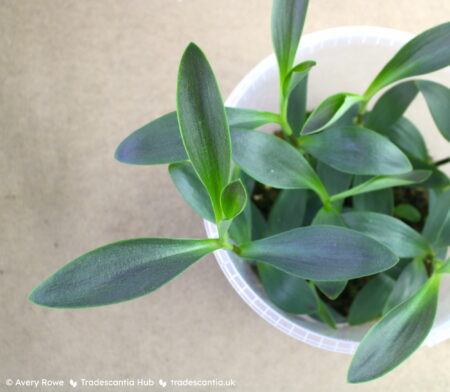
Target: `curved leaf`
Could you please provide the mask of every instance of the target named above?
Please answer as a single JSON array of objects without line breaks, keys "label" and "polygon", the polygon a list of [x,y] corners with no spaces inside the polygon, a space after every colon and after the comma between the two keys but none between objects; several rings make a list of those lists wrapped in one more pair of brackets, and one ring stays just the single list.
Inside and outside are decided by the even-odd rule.
[{"label": "curved leaf", "polygon": [[351,279],[372,274],[386,270],[394,265],[399,260],[388,248],[376,241],[364,235],[351,230],[332,226],[312,226],[290,230],[283,233],[252,242],[241,247],[241,257],[266,262],[284,271],[305,279],[328,281]]},{"label": "curved leaf", "polygon": [[268,264],[259,262],[257,263],[258,273],[266,293],[270,300],[279,308],[287,312],[295,314],[308,314],[316,312],[319,310],[316,296],[313,290],[305,280],[282,271]]},{"label": "curved leaf", "polygon": [[332,125],[337,121],[351,108],[357,103],[361,101],[362,97],[358,95],[349,93],[338,93],[327,98],[317,106],[308,118],[303,127],[301,134],[306,135],[319,132]]},{"label": "curved leaf", "polygon": [[387,300],[394,286],[395,280],[385,274],[380,274],[372,279],[358,292],[353,301],[349,310],[348,321],[350,325],[356,325],[365,323],[375,319],[381,315]]},{"label": "curved leaf", "polygon": [[29,297],[30,301],[40,305],[56,308],[77,308],[107,305],[129,300],[149,293],[157,289],[177,276],[202,257],[220,248],[218,240],[189,240],[173,239],[146,238],[121,241],[98,248],[82,256],[67,264],[33,290]]},{"label": "curved leaf", "polygon": [[441,232],[447,221],[450,209],[450,188],[445,191],[438,191],[430,192],[429,199],[429,210],[428,214],[423,230],[423,236],[428,240],[433,243],[437,243],[439,240]]},{"label": "curved leaf", "polygon": [[228,184],[223,190],[221,196],[221,205],[225,220],[230,220],[237,216],[242,212],[246,205],[247,201],[247,194],[244,186],[241,180],[239,179]]},{"label": "curved leaf", "polygon": [[284,79],[283,86],[283,96],[289,96],[292,92],[307,76],[312,67],[316,65],[316,62],[311,60],[307,60],[298,64],[291,69],[290,69]]},{"label": "curved leaf", "polygon": [[301,137],[300,142],[302,146],[305,150],[316,158],[330,166],[340,171],[353,174],[365,174],[369,175],[386,174],[401,174],[410,171],[412,167],[408,159],[401,151],[401,150],[386,138],[371,130],[355,126],[346,126],[344,127],[330,128],[320,133]]},{"label": "curved leaf", "polygon": [[397,306],[388,313],[376,324],[370,329],[358,347],[349,369],[348,380],[351,383],[365,382],[382,376],[397,366],[412,354],[422,343],[431,329],[435,318],[440,280],[440,274],[432,276],[424,286],[411,298]]},{"label": "curved leaf", "polygon": [[385,245],[393,251],[399,258],[415,257],[424,256],[432,250],[427,242],[419,233],[403,222],[393,217],[375,212],[363,211],[356,211],[342,214],[345,223],[352,229],[361,232]]},{"label": "curved leaf", "polygon": [[235,130],[233,133],[233,158],[239,167],[252,177],[261,182],[276,188],[289,189],[298,189],[307,188],[312,189],[319,193],[323,194],[324,188],[316,174],[304,157],[293,147],[288,143],[279,138],[262,132],[246,130]]},{"label": "curved leaf", "polygon": [[416,223],[420,222],[421,218],[421,214],[419,210],[417,208],[410,204],[402,203],[403,204],[396,205],[394,209],[394,211],[395,215],[408,221]]},{"label": "curved leaf", "polygon": [[295,137],[299,137],[301,129],[304,123],[306,117],[307,109],[307,97],[308,75],[306,75],[291,92],[288,99],[287,115],[287,119]]},{"label": "curved leaf", "polygon": [[299,190],[282,190],[275,201],[270,211],[268,222],[269,224],[269,229],[271,234],[276,234],[302,226],[307,200],[308,198],[307,191],[301,189]]},{"label": "curved leaf", "polygon": [[314,282],[315,284],[320,290],[323,293],[329,298],[332,299],[336,299],[343,291],[347,285],[348,280],[343,280],[339,281],[320,281]]},{"label": "curved leaf", "polygon": [[[382,213],[390,215],[392,214],[394,206],[394,196],[392,188],[386,188],[376,191],[374,191],[353,196],[353,209],[360,211],[370,211]],[[356,186],[365,182],[371,179],[367,176],[354,176],[353,186]]]},{"label": "curved leaf", "polygon": [[188,204],[201,216],[205,219],[211,222],[215,222],[215,218],[210,197],[206,189],[198,177],[197,174],[189,162],[180,162],[169,165],[169,173],[173,182],[181,195]]},{"label": "curved leaf", "polygon": [[378,91],[389,84],[404,78],[429,73],[450,65],[450,52],[448,49],[448,43],[450,40],[450,21],[425,31],[406,43],[384,67],[371,84],[364,95],[368,100]]},{"label": "curved leaf", "polygon": [[182,139],[188,156],[195,170],[211,197],[216,217],[220,215],[220,198],[222,190],[229,183],[231,171],[231,146],[230,133],[223,103],[218,86],[211,68],[205,56],[198,46],[192,43],[185,50],[180,63],[177,88],[177,113]]},{"label": "curved leaf", "polygon": [[283,80],[285,76],[293,65],[304,23],[309,0],[276,0],[273,2],[272,15],[272,39],[274,48],[278,63],[280,75],[280,80]]}]

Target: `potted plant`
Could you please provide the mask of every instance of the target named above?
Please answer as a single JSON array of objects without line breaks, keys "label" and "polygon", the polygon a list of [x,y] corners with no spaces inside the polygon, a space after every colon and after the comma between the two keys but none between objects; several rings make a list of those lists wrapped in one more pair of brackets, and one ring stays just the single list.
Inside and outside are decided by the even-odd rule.
[{"label": "potted plant", "polygon": [[[308,73],[314,72],[315,60],[294,63],[308,4],[307,0],[275,0],[273,5],[272,32],[279,73],[279,113],[230,107],[225,108],[212,69],[200,48],[191,42],[185,50],[179,68],[176,110],[139,129],[122,142],[116,152],[117,160],[131,164],[168,164],[171,178],[187,202],[206,220],[216,225],[217,237],[202,240],[184,239],[144,238],[121,241],[94,250],[67,264],[33,290],[29,298],[33,303],[54,308],[77,308],[107,305],[136,298],[158,289],[207,254],[219,250],[230,252],[251,265],[270,300],[279,308],[288,313],[309,315],[332,329],[341,318],[355,325],[378,319],[359,345],[349,371],[348,382],[370,381],[390,371],[420,346],[434,324],[441,275],[450,272],[450,261],[445,258],[450,239],[450,201],[449,178],[437,168],[444,162],[431,161],[420,133],[403,114],[418,93],[424,96],[435,123],[444,138],[450,141],[450,89],[430,80],[406,79],[438,70],[450,64],[450,22],[426,31],[410,41],[387,63],[362,95],[349,92],[338,92],[323,100],[309,114],[306,109]],[[255,129],[268,123],[277,124],[275,135]],[[384,92],[369,111],[374,95],[385,88]]]}]

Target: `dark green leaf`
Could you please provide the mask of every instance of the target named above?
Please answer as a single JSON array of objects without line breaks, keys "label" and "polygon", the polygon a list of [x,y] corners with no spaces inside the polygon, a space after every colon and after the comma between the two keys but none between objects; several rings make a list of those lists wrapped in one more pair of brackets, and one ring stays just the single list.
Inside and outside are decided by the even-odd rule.
[{"label": "dark green leaf", "polygon": [[268,226],[266,221],[260,210],[252,203],[251,206],[252,228],[252,235],[251,233],[252,240],[257,240],[266,237],[268,234]]},{"label": "dark green leaf", "polygon": [[428,161],[428,153],[426,145],[422,135],[413,123],[405,117],[402,117],[393,124],[387,132],[386,136],[402,150],[406,154],[417,158],[423,161]]},{"label": "dark green leaf", "polygon": [[[336,324],[334,318],[330,309],[327,305],[318,295],[316,290],[315,290],[318,306],[318,310],[316,314],[319,320],[320,320],[326,324],[332,329],[336,329]],[[314,287],[313,283],[311,281],[310,284]]]},{"label": "dark green leaf", "polygon": [[423,233],[424,237],[428,239],[432,243],[437,243],[439,240],[441,232],[443,228],[448,220],[448,213],[450,210],[450,188],[445,191],[429,191],[429,212],[423,229]]},{"label": "dark green leaf", "polygon": [[348,321],[350,325],[356,325],[365,323],[375,319],[381,316],[383,309],[390,294],[394,286],[394,279],[385,274],[380,274],[369,281],[356,295],[351,305],[349,312]]},{"label": "dark green leaf", "polygon": [[422,161],[414,157],[409,157],[411,163],[412,163],[414,170],[428,170],[431,174],[426,181],[422,182],[419,186],[423,188],[444,188],[450,185],[450,180],[448,176],[437,168],[434,164]]},{"label": "dark green leaf", "polygon": [[402,151],[386,138],[379,134],[368,129],[355,126],[346,126],[344,127],[330,128],[320,133],[301,137],[300,142],[303,148],[314,157],[340,171],[353,174],[365,174],[369,175],[386,174],[401,174],[410,171],[412,167],[406,156],[401,152]]},{"label": "dark green leaf", "polygon": [[[360,211],[370,211],[382,213],[390,215],[392,214],[394,206],[394,197],[393,190],[389,188],[385,188],[380,190],[361,194],[353,196],[353,209]],[[368,180],[369,180],[369,176],[354,176],[353,186],[356,186],[363,183]]]},{"label": "dark green leaf", "polygon": [[342,293],[346,286],[348,281],[346,280],[342,280],[340,281],[320,281],[314,282],[315,284],[320,290],[323,293],[329,298],[331,299],[335,299]]},{"label": "dark green leaf", "polygon": [[420,234],[400,220],[390,216],[378,213],[366,211],[355,211],[342,214],[344,221],[350,228],[363,233],[370,237],[375,239],[389,248],[400,258],[424,256],[431,251],[430,247],[427,242]]},{"label": "dark green leaf", "polygon": [[383,271],[393,266],[399,259],[387,248],[378,242],[364,235],[351,230],[333,226],[311,226],[291,230],[277,235],[252,242],[241,247],[241,257],[266,262],[284,271],[306,279],[328,281],[351,279],[372,274]]},{"label": "dark green leaf", "polygon": [[270,212],[268,221],[271,234],[276,234],[302,226],[308,195],[306,190],[300,190],[282,190],[275,201]]},{"label": "dark green leaf", "polygon": [[358,185],[344,192],[342,192],[331,197],[331,201],[337,200],[355,195],[379,190],[396,186],[401,186],[414,184],[423,182],[431,175],[430,171],[422,170],[417,170],[402,175],[392,176],[379,176],[373,177],[365,182]]},{"label": "dark green leaf", "polygon": [[418,259],[412,261],[404,268],[396,282],[394,287],[387,300],[383,310],[383,314],[387,313],[393,308],[411,297],[424,285],[428,278],[426,269],[424,263]]},{"label": "dark green leaf", "polygon": [[411,204],[407,204],[403,203],[396,206],[395,205],[394,211],[395,215],[410,222],[416,222],[414,223],[420,222],[421,218],[421,214],[419,210]]},{"label": "dark green leaf", "polygon": [[169,173],[173,182],[183,198],[197,213],[205,219],[211,222],[215,222],[215,218],[210,197],[206,189],[198,177],[190,162],[180,162],[169,165]]},{"label": "dark green leaf", "polygon": [[29,298],[34,303],[48,307],[63,308],[76,308],[98,306],[112,304],[136,298],[152,292],[171,280],[184,271],[202,257],[220,248],[218,240],[192,240],[145,238],[117,242],[94,250],[70,262],[34,289]]},{"label": "dark green leaf", "polygon": [[233,133],[233,156],[234,160],[239,166],[243,170],[258,181],[276,188],[291,189],[295,189],[310,188],[323,195],[324,190],[323,186],[314,171],[304,157],[293,147],[285,141],[272,135],[267,134],[263,132],[246,130],[235,130]]},{"label": "dark green leaf", "polygon": [[405,267],[411,262],[411,258],[403,258],[393,267],[390,269],[384,272],[384,273],[388,275],[392,278],[396,280],[399,276]]},{"label": "dark green leaf", "polygon": [[295,137],[299,137],[301,129],[306,118],[307,96],[308,75],[306,75],[304,79],[293,89],[288,98],[287,119]]},{"label": "dark green leaf", "polygon": [[425,99],[434,121],[436,125],[443,137],[450,141],[450,117],[449,113],[450,103],[450,89],[445,86],[435,82],[423,80],[415,82]]},{"label": "dark green leaf", "polygon": [[308,0],[276,0],[273,2],[272,15],[272,40],[279,67],[280,78],[281,82],[292,66],[296,55],[298,45],[303,28],[308,4]]},{"label": "dark green leaf", "polygon": [[418,91],[414,81],[407,81],[396,85],[385,92],[378,100],[368,116],[367,127],[386,135],[392,125],[397,122],[417,95]]},{"label": "dark green leaf", "polygon": [[324,225],[343,226],[345,227],[346,225],[342,218],[341,214],[334,208],[330,209],[322,207],[317,213],[312,222],[311,225]]},{"label": "dark green leaf", "polygon": [[257,262],[258,273],[264,288],[267,295],[272,302],[281,309],[287,312],[295,314],[310,314],[318,311],[318,303],[314,291],[305,280],[282,271],[268,264]]},{"label": "dark green leaf", "polygon": [[371,97],[378,91],[389,84],[404,78],[429,73],[450,65],[450,52],[448,49],[448,42],[450,42],[450,21],[432,28],[420,34],[411,40],[400,49],[397,53],[385,66],[380,72],[364,94],[367,99]]},{"label": "dark green leaf", "polygon": [[348,381],[352,383],[365,382],[382,376],[397,366],[412,354],[422,343],[431,329],[436,313],[440,276],[438,274],[432,276],[429,280],[413,297],[394,308],[388,313],[376,324],[371,328],[358,347],[349,369]]},{"label": "dark green leaf", "polygon": [[242,212],[246,205],[247,201],[247,194],[244,186],[241,180],[239,179],[230,183],[226,186],[222,192],[221,197],[221,205],[225,220],[230,220],[234,218]]},{"label": "dark green leaf", "polygon": [[317,106],[308,118],[303,127],[301,134],[306,135],[319,132],[332,125],[338,120],[351,108],[357,103],[361,101],[362,97],[358,95],[349,93],[338,93],[327,98]]},{"label": "dark green leaf", "polygon": [[177,91],[177,113],[182,139],[188,156],[200,179],[210,194],[216,218],[220,216],[220,198],[222,190],[229,183],[231,168],[231,145],[229,128],[220,92],[212,70],[205,56],[198,46],[191,43],[185,51],[182,57],[179,69]]},{"label": "dark green leaf", "polygon": [[352,179],[352,175],[348,173],[341,172],[324,163],[319,161],[317,164],[316,171],[319,177],[326,189],[329,195],[333,195],[347,190],[350,184]]}]

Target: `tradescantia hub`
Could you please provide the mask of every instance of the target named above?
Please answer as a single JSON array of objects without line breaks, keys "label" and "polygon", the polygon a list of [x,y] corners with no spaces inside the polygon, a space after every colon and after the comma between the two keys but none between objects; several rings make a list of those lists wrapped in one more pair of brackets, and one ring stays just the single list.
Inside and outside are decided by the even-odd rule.
[{"label": "tradescantia hub", "polygon": [[[176,110],[157,119],[131,134],[117,148],[116,157],[120,162],[143,165],[169,164],[169,173],[175,185],[189,205],[205,219],[217,225],[219,236],[214,239],[187,239],[143,238],[121,241],[91,251],[64,266],[32,291],[30,301],[50,308],[81,308],[113,304],[149,294],[177,276],[206,255],[219,249],[230,251],[253,264],[269,299],[284,312],[312,315],[332,328],[336,328],[335,311],[330,307],[355,279],[364,278],[365,285],[354,295],[346,320],[351,326],[377,320],[359,345],[349,370],[348,381],[354,383],[372,380],[392,370],[421,345],[432,327],[436,311],[441,275],[450,272],[450,259],[445,260],[450,240],[450,179],[438,168],[450,160],[432,161],[418,128],[403,115],[417,95],[423,96],[444,142],[450,141],[450,89],[433,81],[416,78],[450,65],[450,22],[429,29],[408,42],[382,69],[362,95],[341,91],[326,98],[309,114],[306,109],[308,74],[314,72],[315,60],[294,64],[308,5],[308,0],[274,0],[272,16],[272,38],[279,69],[280,108],[278,113],[224,107],[216,79],[204,53],[193,42],[187,46],[180,63],[176,97]],[[393,196],[393,189],[419,189],[427,195],[428,207],[424,214],[407,201],[395,206]],[[265,219],[252,199],[255,184],[280,190]],[[278,123],[281,137],[262,132],[257,128],[268,123]],[[383,94],[374,102],[373,97],[383,89]],[[412,223],[423,222],[419,228]]]}]

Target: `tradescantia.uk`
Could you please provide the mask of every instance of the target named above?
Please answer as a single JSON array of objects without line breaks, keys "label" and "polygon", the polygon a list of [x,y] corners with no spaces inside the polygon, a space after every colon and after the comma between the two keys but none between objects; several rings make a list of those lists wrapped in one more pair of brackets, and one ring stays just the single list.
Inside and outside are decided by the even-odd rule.
[{"label": "tradescantia.uk", "polygon": [[[143,238],[120,241],[94,250],[67,264],[33,290],[29,298],[34,303],[53,308],[78,308],[108,305],[142,296],[156,290],[211,252],[222,248],[235,253],[255,266],[265,291],[272,302],[284,311],[296,314],[310,314],[335,329],[336,312],[329,307],[355,279],[369,277],[354,296],[345,321],[352,325],[377,320],[360,344],[350,366],[348,381],[356,383],[372,380],[392,370],[420,346],[432,327],[436,311],[441,275],[450,272],[450,259],[445,260],[450,240],[450,180],[438,167],[448,161],[432,162],[420,132],[403,114],[417,95],[423,96],[444,142],[450,140],[450,89],[438,83],[415,77],[444,68],[450,64],[450,22],[429,29],[408,42],[381,70],[363,95],[341,91],[325,99],[309,114],[306,110],[308,72],[314,72],[314,60],[294,63],[308,5],[308,0],[274,0],[272,16],[272,38],[279,69],[280,91],[280,111],[276,113],[237,108],[225,108],[212,69],[200,48],[192,43],[187,46],[180,63],[176,99],[176,111],[155,120],[130,135],[117,147],[116,158],[121,162],[140,165],[169,164],[169,173],[178,190],[196,212],[218,226],[218,239],[185,239]],[[265,220],[252,199],[255,183],[280,190]],[[427,196],[428,206],[425,215],[410,202],[394,203],[393,189],[419,190]],[[279,123],[281,138],[255,129],[266,123]],[[382,89],[386,89],[376,102],[371,99]],[[410,223],[423,221],[419,229]]]}]

